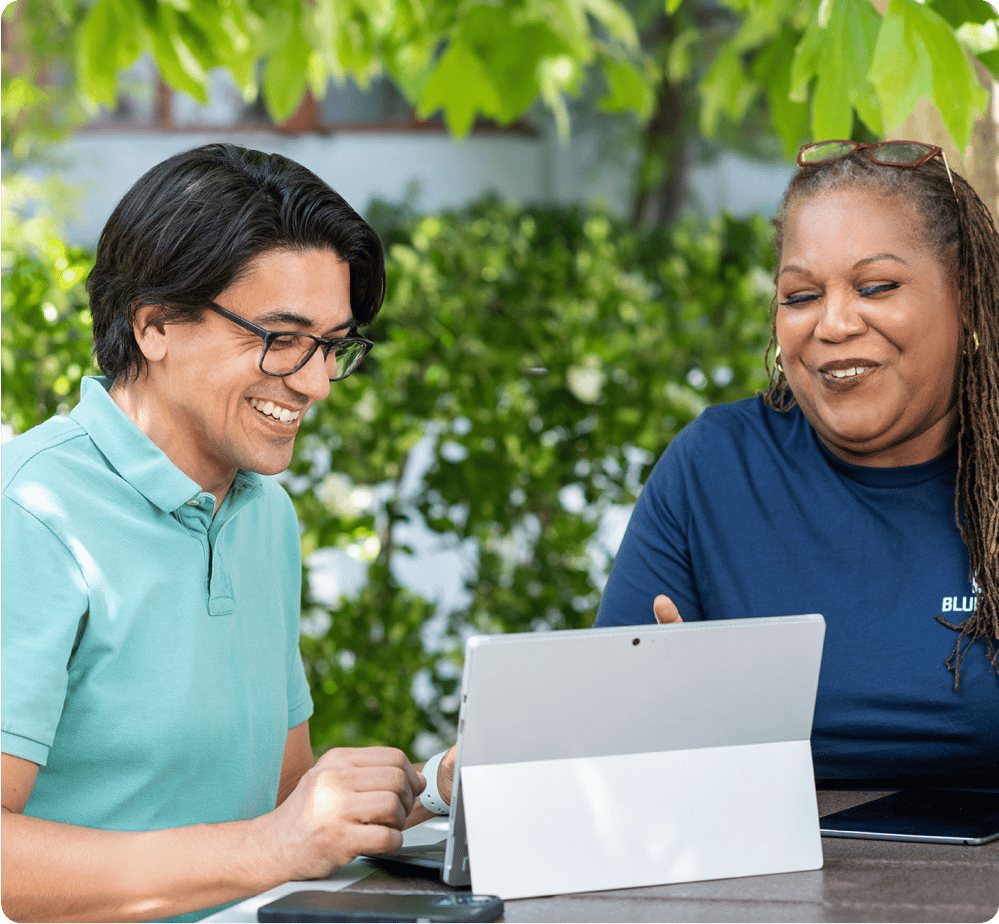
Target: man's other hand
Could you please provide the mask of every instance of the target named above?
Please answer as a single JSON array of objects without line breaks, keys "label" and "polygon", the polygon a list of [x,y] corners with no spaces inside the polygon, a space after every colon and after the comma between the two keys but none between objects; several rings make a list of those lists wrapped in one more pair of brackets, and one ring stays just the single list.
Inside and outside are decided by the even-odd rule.
[{"label": "man's other hand", "polygon": [[445,801],[450,805],[452,801],[453,787],[456,759],[456,746],[452,746],[442,759],[438,767],[437,778],[438,790]]}]

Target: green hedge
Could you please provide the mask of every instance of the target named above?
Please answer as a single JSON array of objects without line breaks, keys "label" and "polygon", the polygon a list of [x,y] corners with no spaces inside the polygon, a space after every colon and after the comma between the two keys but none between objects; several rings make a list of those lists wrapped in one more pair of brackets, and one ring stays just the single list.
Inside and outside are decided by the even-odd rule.
[{"label": "green hedge", "polygon": [[[767,341],[772,265],[769,230],[764,219],[689,219],[672,228],[637,231],[599,211],[511,207],[488,199],[457,213],[392,219],[391,210],[377,209],[389,259],[388,299],[369,335],[378,343],[361,372],[339,384],[304,419],[293,464],[285,480],[300,515],[305,566],[303,651],[317,707],[311,726],[316,747],[389,743],[420,753],[453,735],[462,641],[468,634],[591,625],[611,551],[599,548],[601,517],[616,505],[630,505],[653,463],[675,433],[709,404],[748,397],[765,385],[762,357]],[[19,431],[63,406],[88,363],[81,289],[85,261],[77,251],[53,249],[4,261],[3,419]],[[451,613],[401,586],[395,572],[406,549],[399,532],[406,523],[425,523],[461,560],[469,598]],[[367,563],[367,582],[357,597],[322,604],[310,578],[310,554],[333,547]],[[416,445],[432,461],[422,480],[413,477]]]}]

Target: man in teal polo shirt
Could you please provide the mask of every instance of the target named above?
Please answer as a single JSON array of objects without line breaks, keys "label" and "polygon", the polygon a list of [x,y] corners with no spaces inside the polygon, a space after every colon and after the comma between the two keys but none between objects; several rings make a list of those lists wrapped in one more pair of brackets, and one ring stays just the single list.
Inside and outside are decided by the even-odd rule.
[{"label": "man in teal polo shirt", "polygon": [[287,468],[301,416],[361,361],[371,345],[357,331],[377,314],[385,291],[384,261],[378,237],[337,194],[313,174],[283,157],[211,144],[171,158],[142,177],[118,205],[103,232],[89,286],[97,360],[106,377],[84,381],[81,402],[67,418],[55,418],[4,445],[2,668],[3,909],[17,920],[122,920],[203,915],[216,907],[287,881],[325,876],[359,853],[398,849],[404,824],[418,818],[423,779],[401,752],[391,748],[340,749],[313,763],[307,720],[313,709],[297,645],[301,571],[298,525],[289,497],[270,476]]}]

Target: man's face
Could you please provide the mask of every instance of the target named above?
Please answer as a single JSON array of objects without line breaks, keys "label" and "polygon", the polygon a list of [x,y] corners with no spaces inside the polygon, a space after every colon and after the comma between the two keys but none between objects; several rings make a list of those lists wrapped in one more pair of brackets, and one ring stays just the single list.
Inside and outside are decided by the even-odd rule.
[{"label": "man's face", "polygon": [[[238,469],[265,474],[277,474],[289,465],[298,428],[308,407],[329,395],[330,384],[321,349],[300,370],[283,378],[266,375],[259,367],[263,339],[213,311],[206,311],[200,323],[166,324],[163,329],[164,356],[149,365],[147,408],[156,417],[139,423],[179,468],[207,491],[224,494]],[[300,331],[324,338],[345,336],[352,322],[348,267],[333,250],[278,251],[255,258],[245,275],[216,298],[216,304],[268,330]]]}]

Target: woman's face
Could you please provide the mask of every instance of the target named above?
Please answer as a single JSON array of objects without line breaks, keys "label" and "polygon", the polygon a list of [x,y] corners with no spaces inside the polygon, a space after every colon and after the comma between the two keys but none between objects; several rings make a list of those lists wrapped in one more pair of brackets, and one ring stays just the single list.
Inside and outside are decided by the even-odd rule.
[{"label": "woman's face", "polygon": [[847,188],[823,193],[793,205],[786,215],[777,287],[776,335],[786,379],[801,409],[826,446],[842,460],[856,464],[882,467],[918,464],[935,458],[950,446],[956,435],[957,380],[963,329],[958,285],[934,248],[923,241],[922,221],[908,201],[861,189]]}]

